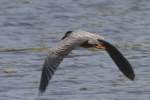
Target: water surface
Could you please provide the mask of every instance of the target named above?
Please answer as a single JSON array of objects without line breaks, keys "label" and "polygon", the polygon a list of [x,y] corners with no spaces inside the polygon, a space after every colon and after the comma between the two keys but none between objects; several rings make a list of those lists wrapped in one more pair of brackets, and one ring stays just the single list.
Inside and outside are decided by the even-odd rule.
[{"label": "water surface", "polygon": [[[148,0],[81,0],[17,0],[0,0],[0,99],[3,100],[71,100],[141,100],[149,100],[150,96],[150,65],[150,52],[149,54],[150,48],[150,1]],[[71,30],[75,30],[80,29],[92,32],[95,32],[102,35],[110,42],[120,49],[120,50],[130,61],[135,71],[136,75],[135,81],[130,81],[120,73],[116,66],[109,57],[105,51],[100,51],[98,52],[81,49],[74,50],[62,63],[50,83],[46,92],[43,96],[38,96],[38,89],[40,78],[43,61],[47,54],[49,48],[56,44],[59,41],[66,31]]]}]

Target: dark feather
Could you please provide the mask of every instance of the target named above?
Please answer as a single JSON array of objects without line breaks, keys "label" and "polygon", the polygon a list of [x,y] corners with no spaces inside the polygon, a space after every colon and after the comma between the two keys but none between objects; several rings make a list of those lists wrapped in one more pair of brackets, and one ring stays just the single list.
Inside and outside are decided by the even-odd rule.
[{"label": "dark feather", "polygon": [[116,64],[122,73],[126,76],[131,80],[134,80],[135,76],[134,72],[132,68],[132,67],[128,61],[121,53],[118,49],[109,43],[103,40],[99,40],[99,41],[102,45],[106,47],[106,50],[110,56]]},{"label": "dark feather", "polygon": [[59,63],[60,63],[59,59],[58,62],[54,62],[58,60],[53,61],[49,55],[45,60],[42,71],[40,83],[39,90],[39,94],[43,94],[41,93],[45,92],[47,85],[48,87],[49,79],[50,81],[52,77],[57,68]]},{"label": "dark feather", "polygon": [[60,39],[62,40],[69,36],[72,32],[73,31],[67,31],[63,37]]}]

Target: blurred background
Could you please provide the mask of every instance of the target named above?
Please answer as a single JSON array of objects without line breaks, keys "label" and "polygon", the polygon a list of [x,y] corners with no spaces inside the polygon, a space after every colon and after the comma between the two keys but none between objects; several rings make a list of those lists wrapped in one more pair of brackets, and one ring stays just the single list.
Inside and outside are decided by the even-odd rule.
[{"label": "blurred background", "polygon": [[[150,96],[150,61],[150,1],[148,0],[0,0],[0,100],[72,100],[142,100],[149,100]],[[135,81],[130,81],[124,77],[110,58],[105,51],[100,51],[96,52],[83,49],[76,49],[62,62],[59,68],[56,72],[47,89],[46,93],[42,96],[38,96],[38,88],[40,80],[41,71],[44,59],[46,56],[49,48],[53,46],[59,41],[66,31],[71,30],[76,30],[79,29],[97,33],[105,37],[105,39],[115,45],[125,56],[130,62],[135,70],[136,76]]]}]

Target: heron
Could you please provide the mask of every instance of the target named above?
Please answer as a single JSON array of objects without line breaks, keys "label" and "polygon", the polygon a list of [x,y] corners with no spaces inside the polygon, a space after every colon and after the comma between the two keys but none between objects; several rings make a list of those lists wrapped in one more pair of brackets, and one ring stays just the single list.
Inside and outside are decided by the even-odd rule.
[{"label": "heron", "polygon": [[133,69],[130,63],[129,62],[117,48],[111,44],[109,42],[105,41],[104,37],[99,35],[99,34],[89,32],[80,30],[75,30],[77,31],[70,31],[66,32],[64,36],[62,38],[60,42],[55,46],[51,48],[50,49],[43,65],[43,69],[42,70],[40,84],[39,89],[39,93],[42,94],[44,93],[48,85],[50,80],[51,80],[54,73],[58,67],[59,65],[63,60],[71,51],[77,47],[90,48],[104,49],[109,55],[118,67],[119,69],[128,79],[133,80],[134,80],[135,76]]}]

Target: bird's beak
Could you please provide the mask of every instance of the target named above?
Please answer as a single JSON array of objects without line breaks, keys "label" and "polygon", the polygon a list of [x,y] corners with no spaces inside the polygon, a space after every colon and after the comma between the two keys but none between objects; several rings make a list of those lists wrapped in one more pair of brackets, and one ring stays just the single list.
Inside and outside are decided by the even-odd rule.
[{"label": "bird's beak", "polygon": [[97,44],[95,47],[95,48],[100,49],[105,49],[106,47],[100,44]]}]

